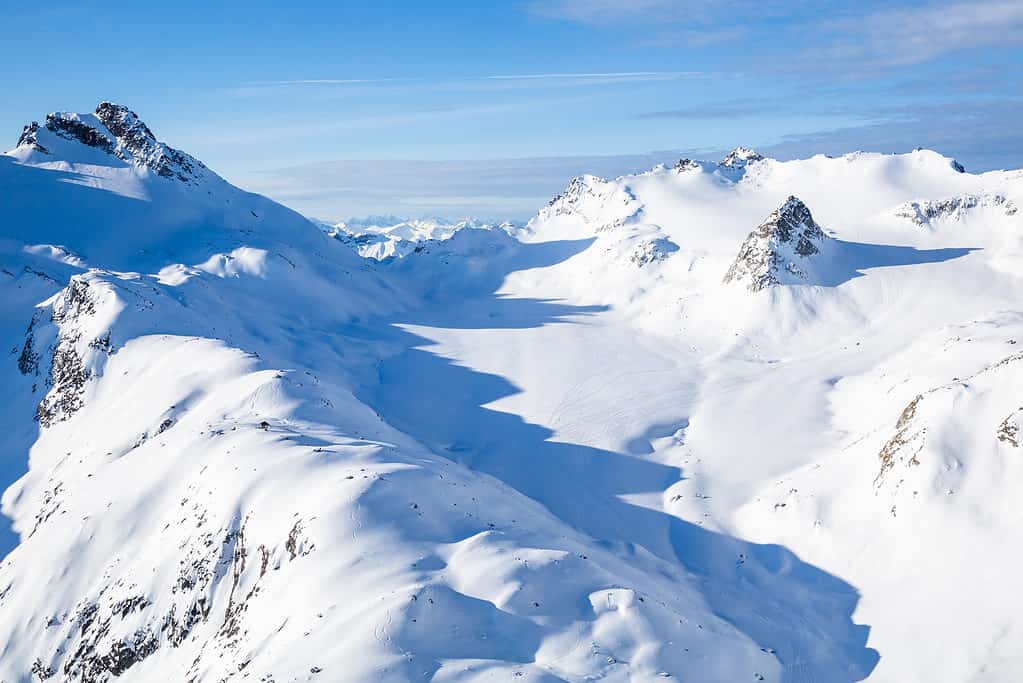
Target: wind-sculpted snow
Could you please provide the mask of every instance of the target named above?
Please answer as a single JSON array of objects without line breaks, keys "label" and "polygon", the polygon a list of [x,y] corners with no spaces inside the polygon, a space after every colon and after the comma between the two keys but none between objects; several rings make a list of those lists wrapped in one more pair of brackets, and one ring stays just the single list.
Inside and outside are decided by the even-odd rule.
[{"label": "wind-sculpted snow", "polygon": [[[0,571],[0,679],[99,681],[699,680],[703,681],[1016,680],[1023,670],[1012,636],[1018,629],[1020,578],[1006,555],[1018,517],[1020,283],[1012,265],[1020,254],[1018,214],[975,212],[961,227],[937,220],[931,231],[914,230],[891,210],[907,202],[990,194],[1020,201],[1018,175],[960,173],[934,152],[820,158],[784,163],[743,153],[732,166],[704,162],[610,180],[581,178],[524,228],[466,225],[443,235],[409,223],[392,237],[417,244],[398,258],[364,258],[344,240],[267,199],[242,192],[205,168],[197,185],[156,171],[145,159],[152,134],[128,109],[101,107],[104,118],[71,114],[132,159],[128,162],[70,122],[60,136],[44,127],[1,161],[0,340],[10,351],[0,373],[7,394],[0,406],[3,511],[12,522]],[[722,282],[752,230],[804,267],[805,280],[774,270],[776,283],[753,291]]]}]

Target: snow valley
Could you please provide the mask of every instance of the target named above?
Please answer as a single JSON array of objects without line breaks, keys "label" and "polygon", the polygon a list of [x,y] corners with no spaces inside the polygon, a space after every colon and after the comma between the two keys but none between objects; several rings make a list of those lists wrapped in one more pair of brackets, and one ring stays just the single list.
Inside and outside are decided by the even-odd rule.
[{"label": "snow valley", "polygon": [[781,162],[740,147],[719,162],[689,160],[618,178],[578,177],[526,224],[379,221],[328,227],[231,185],[197,159],[165,144],[128,108],[104,102],[91,114],[56,113],[25,127],[15,149],[0,157],[0,382],[0,479],[9,527],[0,537],[0,679],[4,681],[649,681],[1011,681],[1023,679],[1023,579],[1019,570],[1023,467],[1023,307],[1023,171],[973,173],[935,151],[828,156]]}]

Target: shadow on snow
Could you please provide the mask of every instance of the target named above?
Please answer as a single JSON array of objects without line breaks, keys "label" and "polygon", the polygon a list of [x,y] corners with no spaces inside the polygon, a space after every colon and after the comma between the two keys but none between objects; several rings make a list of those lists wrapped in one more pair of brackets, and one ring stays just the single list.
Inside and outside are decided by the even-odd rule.
[{"label": "shadow on snow", "polygon": [[[878,652],[866,647],[869,627],[851,622],[860,595],[855,588],[839,578],[806,563],[782,546],[756,544],[709,530],[666,513],[628,503],[624,498],[631,494],[663,491],[683,477],[682,470],[642,458],[649,450],[638,446],[622,453],[552,440],[552,430],[483,406],[520,390],[502,376],[475,371],[426,350],[434,342],[407,331],[406,325],[453,329],[520,329],[556,324],[574,324],[605,309],[601,307],[577,307],[549,300],[511,298],[494,294],[506,275],[522,266],[551,265],[585,249],[590,240],[522,245],[522,257],[506,260],[503,272],[488,273],[489,288],[470,301],[438,305],[410,316],[378,321],[362,332],[389,341],[393,354],[377,362],[374,376],[366,377],[361,399],[373,407],[386,421],[448,458],[497,478],[545,506],[552,514],[626,558],[637,544],[669,562],[682,564],[702,585],[701,591],[713,611],[765,648],[773,648],[785,669],[784,681],[827,680],[836,683],[858,681],[868,676],[879,660]],[[658,434],[668,427],[652,427]]]},{"label": "shadow on snow", "polygon": [[918,265],[942,262],[964,257],[978,248],[951,248],[919,249],[914,247],[854,242],[835,239],[834,244],[837,253],[832,269],[819,275],[816,284],[827,286],[836,286],[865,275],[864,271],[875,268]]}]

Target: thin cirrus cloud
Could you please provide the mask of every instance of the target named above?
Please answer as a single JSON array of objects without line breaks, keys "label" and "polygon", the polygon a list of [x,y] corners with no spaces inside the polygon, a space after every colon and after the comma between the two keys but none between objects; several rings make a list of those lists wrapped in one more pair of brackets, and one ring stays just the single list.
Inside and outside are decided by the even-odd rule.
[{"label": "thin cirrus cloud", "polygon": [[[851,6],[826,0],[817,3],[732,0],[548,0],[527,5],[532,14],[550,19],[568,21],[612,30],[657,29],[653,37],[645,37],[639,42],[664,46],[681,43],[693,46],[714,44],[749,38],[751,42],[787,34],[791,38],[792,49],[781,46],[781,53],[790,53],[792,60],[784,62],[785,69],[797,71],[838,68],[854,65],[869,68],[889,68],[919,64],[971,48],[999,46],[1011,48],[1023,45],[1023,3],[1019,0],[952,0],[908,3],[867,1]],[[758,26],[750,18],[770,18],[775,20]],[[775,52],[780,48],[776,39],[765,41]]]},{"label": "thin cirrus cloud", "polygon": [[542,157],[481,160],[347,160],[301,165],[247,174],[236,179],[246,188],[267,194],[306,214],[333,221],[354,216],[379,213],[382,207],[399,211],[407,216],[439,215],[455,218],[471,215],[482,218],[525,220],[557,192],[561,191],[573,176],[588,173],[610,176],[649,169],[656,163],[677,160],[677,152],[653,152],[633,155]]},{"label": "thin cirrus cloud", "polygon": [[[349,160],[300,165],[252,173],[236,179],[245,187],[272,195],[306,214],[334,220],[379,211],[384,208],[410,215],[527,219],[575,175],[589,173],[608,176],[645,170],[656,164],[687,156],[703,159],[718,159],[725,149],[702,148],[623,155],[473,160]],[[775,142],[758,146],[758,150],[779,159],[801,158],[820,153],[840,154],[859,149],[882,152],[905,152],[917,146],[928,147],[958,159],[973,171],[1017,167],[1023,148],[1023,100],[1006,98],[981,102],[941,103],[885,106],[863,123],[783,134]],[[756,102],[734,101],[726,104],[737,111]],[[712,114],[694,107],[684,115]]]},{"label": "thin cirrus cloud", "polygon": [[817,56],[839,62],[861,62],[869,66],[907,66],[933,60],[946,54],[972,48],[995,46],[1009,48],[1023,46],[1023,3],[1018,0],[982,0],[971,2],[938,3],[920,7],[887,9],[862,16],[823,24],[837,35],[836,41]]},{"label": "thin cirrus cloud", "polygon": [[443,84],[469,82],[507,81],[556,81],[562,84],[571,81],[587,82],[612,80],[621,82],[659,80],[674,80],[704,78],[708,75],[698,71],[624,71],[618,72],[505,74],[443,78],[399,77],[389,78],[346,78],[294,79],[250,82],[242,85],[246,88],[289,86],[335,86],[404,83]]},{"label": "thin cirrus cloud", "polygon": [[540,16],[597,25],[609,25],[624,21],[631,22],[641,22],[649,20],[672,20],[686,17],[690,20],[706,20],[722,13],[761,4],[737,0],[722,2],[718,0],[547,0],[529,3],[528,7],[531,12]]},{"label": "thin cirrus cloud", "polygon": [[[739,38],[759,19],[793,17],[809,8],[815,14],[826,13],[835,0],[710,0],[535,0],[526,5],[527,11],[542,18],[573,22],[603,29],[626,30],[638,28],[677,29],[669,33],[691,45],[708,44]],[[705,34],[709,37],[703,42],[698,34]]]}]

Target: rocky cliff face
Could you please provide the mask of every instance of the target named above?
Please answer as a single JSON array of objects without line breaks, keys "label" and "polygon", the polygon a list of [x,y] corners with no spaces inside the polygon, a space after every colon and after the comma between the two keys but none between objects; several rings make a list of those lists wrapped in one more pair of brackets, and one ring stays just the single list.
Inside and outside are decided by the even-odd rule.
[{"label": "rocky cliff face", "polygon": [[807,280],[807,267],[809,259],[820,253],[821,246],[828,237],[814,220],[810,211],[803,202],[791,195],[783,205],[776,210],[744,240],[737,256],[724,278],[724,282],[746,282],[750,291],[755,292],[779,284],[794,283]]},{"label": "rocky cliff face", "polygon": [[146,168],[160,176],[191,184],[198,184],[205,175],[206,167],[199,161],[187,154],[158,141],[148,126],[126,107],[108,102],[101,102],[92,115],[58,112],[48,114],[42,127],[36,122],[26,125],[18,141],[18,147],[27,146],[40,153],[50,154],[52,145],[46,144],[46,137],[54,137],[78,143],[116,157],[124,162]]},{"label": "rocky cliff face", "polygon": [[125,160],[132,160],[151,169],[163,177],[176,178],[184,182],[192,182],[196,180],[201,169],[206,169],[203,164],[189,155],[157,141],[150,129],[139,119],[137,115],[126,107],[106,102],[99,104],[95,112],[96,116],[115,137],[115,154]]}]

